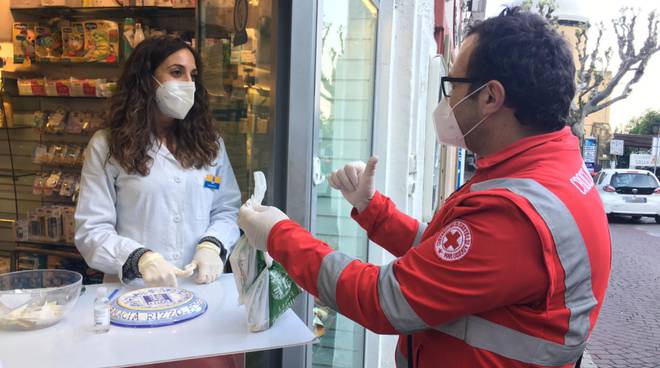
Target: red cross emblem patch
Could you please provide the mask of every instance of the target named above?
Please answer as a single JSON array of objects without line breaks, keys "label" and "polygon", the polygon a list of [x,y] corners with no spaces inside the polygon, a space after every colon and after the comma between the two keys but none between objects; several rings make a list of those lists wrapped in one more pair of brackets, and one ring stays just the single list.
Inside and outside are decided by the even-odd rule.
[{"label": "red cross emblem patch", "polygon": [[435,250],[436,254],[440,259],[451,262],[459,260],[467,254],[471,245],[472,237],[471,232],[467,224],[459,220],[456,220],[445,227],[438,237],[435,246]]}]

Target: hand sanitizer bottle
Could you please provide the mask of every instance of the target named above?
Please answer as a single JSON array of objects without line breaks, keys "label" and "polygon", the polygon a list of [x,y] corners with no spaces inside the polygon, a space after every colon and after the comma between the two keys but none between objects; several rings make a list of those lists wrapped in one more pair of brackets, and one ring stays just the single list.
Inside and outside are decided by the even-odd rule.
[{"label": "hand sanitizer bottle", "polygon": [[104,333],[109,331],[110,327],[110,303],[107,297],[107,287],[98,287],[96,290],[96,297],[94,301],[94,331],[97,333]]}]

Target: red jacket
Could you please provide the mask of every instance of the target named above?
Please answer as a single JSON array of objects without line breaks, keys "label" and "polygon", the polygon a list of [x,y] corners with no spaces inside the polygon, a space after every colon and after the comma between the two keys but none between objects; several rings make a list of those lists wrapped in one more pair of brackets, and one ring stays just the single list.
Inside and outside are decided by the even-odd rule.
[{"label": "red jacket", "polygon": [[[567,129],[523,139],[494,155],[478,160],[476,175],[448,199],[427,226],[398,211],[389,199],[377,193],[366,210],[353,216],[373,240],[399,258],[385,266],[364,263],[334,250],[292,221],[281,221],[269,234],[268,250],[299,285],[346,316],[376,333],[412,335],[413,366],[418,367],[571,367],[582,352],[600,311],[608,282],[611,256],[609,228],[601,202],[582,160],[577,140]],[[408,365],[407,339],[402,335],[396,354],[397,365],[401,368]]]}]

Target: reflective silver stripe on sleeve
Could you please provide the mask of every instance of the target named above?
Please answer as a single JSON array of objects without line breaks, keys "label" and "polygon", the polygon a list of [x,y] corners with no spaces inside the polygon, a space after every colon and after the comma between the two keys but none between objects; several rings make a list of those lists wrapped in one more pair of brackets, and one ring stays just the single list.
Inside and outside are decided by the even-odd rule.
[{"label": "reflective silver stripe on sleeve", "polygon": [[395,355],[395,364],[397,368],[408,368],[408,361],[405,356],[401,353],[399,349],[397,347]]},{"label": "reflective silver stripe on sleeve", "polygon": [[356,259],[338,251],[335,251],[325,256],[322,261],[317,280],[317,286],[319,293],[319,297],[322,302],[334,310],[339,311],[337,306],[336,297],[336,290],[338,278],[347,265]]},{"label": "reflective silver stripe on sleeve", "polygon": [[585,243],[577,224],[563,202],[553,193],[532,179],[496,179],[490,181],[474,184],[471,188],[472,192],[498,188],[506,189],[527,199],[545,222],[553,237],[556,250],[565,273],[565,304],[570,311],[569,325],[565,337],[565,344],[559,344],[523,333],[476,316],[467,316],[435,328],[462,340],[471,346],[489,351],[530,364],[557,366],[575,362],[583,351],[586,345],[590,324],[589,313],[597,304],[591,285],[591,269]]},{"label": "reflective silver stripe on sleeve", "polygon": [[586,341],[577,346],[569,346],[556,343],[533,336],[528,335],[516,330],[506,327],[476,316],[466,316],[438,327],[436,329],[465,342],[471,346],[493,352],[506,357],[527,363],[546,366],[560,366],[575,362],[583,352],[586,345]]},{"label": "reflective silver stripe on sleeve", "polygon": [[411,307],[403,295],[398,281],[395,276],[393,267],[395,261],[380,267],[378,285],[378,293],[380,305],[385,315],[392,326],[401,334],[408,334],[417,331],[429,328],[415,312]]},{"label": "reflective silver stripe on sleeve", "polygon": [[428,226],[428,224],[421,222],[419,222],[419,224],[416,236],[413,242],[412,247],[415,247],[421,243],[422,237],[424,233]]}]

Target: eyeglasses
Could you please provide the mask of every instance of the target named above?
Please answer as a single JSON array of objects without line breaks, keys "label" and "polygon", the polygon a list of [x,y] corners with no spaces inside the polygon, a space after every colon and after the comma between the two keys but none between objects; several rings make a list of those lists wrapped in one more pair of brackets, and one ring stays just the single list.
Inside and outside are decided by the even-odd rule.
[{"label": "eyeglasses", "polygon": [[450,97],[453,89],[453,83],[475,83],[480,81],[473,78],[451,77],[441,77],[441,84],[442,92],[445,97]]}]

